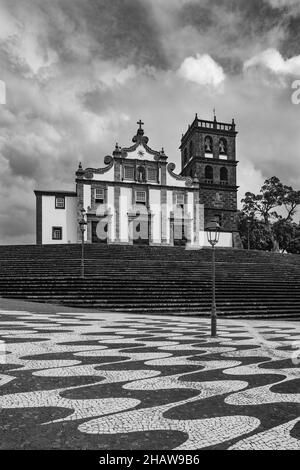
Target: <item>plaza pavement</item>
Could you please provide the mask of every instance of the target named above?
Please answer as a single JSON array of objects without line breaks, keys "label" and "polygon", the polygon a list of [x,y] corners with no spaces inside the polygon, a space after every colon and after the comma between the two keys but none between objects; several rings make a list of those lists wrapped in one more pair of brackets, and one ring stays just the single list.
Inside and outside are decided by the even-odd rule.
[{"label": "plaza pavement", "polygon": [[218,324],[218,337],[211,340],[209,319],[181,316],[164,316],[89,312],[59,307],[0,300],[0,412],[0,449],[150,449],[165,450],[228,449],[300,449],[300,323],[285,321],[252,321],[219,319]]}]

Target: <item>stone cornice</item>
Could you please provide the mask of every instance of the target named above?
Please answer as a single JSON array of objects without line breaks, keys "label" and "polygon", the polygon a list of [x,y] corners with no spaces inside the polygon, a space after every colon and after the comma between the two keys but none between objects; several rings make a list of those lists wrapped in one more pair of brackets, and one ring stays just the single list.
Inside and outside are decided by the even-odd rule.
[{"label": "stone cornice", "polygon": [[136,189],[146,186],[150,189],[163,189],[177,191],[181,190],[186,190],[194,192],[199,192],[199,183],[197,183],[197,186],[186,186],[186,187],[155,184],[140,183],[123,181],[106,181],[82,179],[76,179],[76,183],[89,185],[94,184],[99,184],[99,186],[107,185],[108,186],[134,187]]},{"label": "stone cornice", "polygon": [[76,197],[77,195],[78,194],[74,191],[66,191],[56,190],[58,191],[52,190],[34,190],[34,194],[37,196],[41,195],[42,196],[57,196]]},{"label": "stone cornice", "polygon": [[240,186],[228,185],[223,185],[216,183],[211,184],[205,183],[200,182],[200,190],[203,189],[211,189],[215,191],[238,191],[239,187]]},{"label": "stone cornice", "polygon": [[227,165],[236,167],[238,165],[239,161],[235,160],[228,160],[216,158],[203,158],[198,156],[194,156],[184,167],[183,171],[189,168],[190,164],[195,163],[193,162],[198,161],[202,163],[206,163],[207,165],[212,164],[218,165],[221,166],[227,166]]}]

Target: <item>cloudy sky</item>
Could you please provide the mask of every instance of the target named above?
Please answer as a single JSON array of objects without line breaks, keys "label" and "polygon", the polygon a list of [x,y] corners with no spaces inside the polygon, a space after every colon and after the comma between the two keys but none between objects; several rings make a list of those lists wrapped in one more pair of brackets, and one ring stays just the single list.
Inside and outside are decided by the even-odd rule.
[{"label": "cloudy sky", "polygon": [[179,145],[181,136],[196,114],[205,119],[212,119],[214,106],[219,120],[230,121],[234,117],[237,123],[240,199],[246,190],[257,191],[264,179],[276,175],[284,182],[300,190],[300,107],[291,103],[291,83],[300,77],[300,0],[0,0],[0,80],[6,84],[6,104],[0,104],[0,243],[35,243],[35,206],[34,189],[74,189],[74,173],[80,160],[84,166],[101,166],[104,156],[112,153],[115,142],[128,147],[137,128],[136,121],[142,117],[150,146],[156,149],[164,147],[170,161],[175,161],[179,172]]}]

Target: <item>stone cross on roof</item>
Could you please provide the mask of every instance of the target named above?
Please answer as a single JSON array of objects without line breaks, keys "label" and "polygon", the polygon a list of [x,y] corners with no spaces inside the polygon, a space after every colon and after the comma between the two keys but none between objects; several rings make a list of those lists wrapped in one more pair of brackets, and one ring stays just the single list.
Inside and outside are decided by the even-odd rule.
[{"label": "stone cross on roof", "polygon": [[144,124],[141,120],[141,118],[137,123],[139,126],[139,130],[142,130],[142,125],[144,125]]}]

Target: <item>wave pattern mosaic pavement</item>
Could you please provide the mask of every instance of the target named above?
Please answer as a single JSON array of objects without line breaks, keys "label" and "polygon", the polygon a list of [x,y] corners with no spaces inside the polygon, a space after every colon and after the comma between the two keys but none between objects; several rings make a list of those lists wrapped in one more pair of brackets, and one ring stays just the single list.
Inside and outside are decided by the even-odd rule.
[{"label": "wave pattern mosaic pavement", "polygon": [[263,321],[219,320],[218,338],[210,339],[209,319],[94,313],[67,313],[43,314],[0,310],[0,449],[161,449],[187,450],[198,449],[300,449],[300,369],[299,365],[300,329],[296,323]]}]

